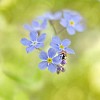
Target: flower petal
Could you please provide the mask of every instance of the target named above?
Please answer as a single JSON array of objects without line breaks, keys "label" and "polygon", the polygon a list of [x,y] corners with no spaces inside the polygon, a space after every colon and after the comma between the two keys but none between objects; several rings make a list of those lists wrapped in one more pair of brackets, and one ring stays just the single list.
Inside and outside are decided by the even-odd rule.
[{"label": "flower petal", "polygon": [[32,42],[26,39],[27,38],[22,38],[21,41],[22,44],[26,46],[29,46]]},{"label": "flower petal", "polygon": [[29,24],[25,24],[24,27],[26,30],[32,31],[33,30],[31,26]]},{"label": "flower petal", "polygon": [[47,61],[43,61],[39,63],[39,68],[42,70],[44,70],[48,65]]},{"label": "flower petal", "polygon": [[31,52],[36,48],[34,46],[30,46],[26,48],[27,53]]},{"label": "flower petal", "polygon": [[50,46],[56,50],[57,51],[61,50],[59,49],[59,45],[55,44],[52,42],[51,41]]},{"label": "flower petal", "polygon": [[64,47],[68,47],[71,43],[72,42],[68,39],[64,39],[62,42],[62,44]]},{"label": "flower petal", "polygon": [[38,44],[34,47],[39,48],[40,48],[44,46],[44,43],[36,43]]},{"label": "flower petal", "polygon": [[48,56],[51,58],[55,56],[56,54],[56,53],[55,49],[51,48],[48,50]]},{"label": "flower petal", "polygon": [[46,60],[47,60],[48,57],[46,52],[42,51],[41,50],[39,57],[41,58],[39,59]]},{"label": "flower petal", "polygon": [[73,19],[75,23],[79,23],[83,18],[77,13],[77,15],[73,16]]},{"label": "flower petal", "polygon": [[49,20],[57,20],[61,18],[62,13],[61,12],[57,12],[53,14],[54,13],[49,12],[45,14],[45,18]]},{"label": "flower petal", "polygon": [[71,13],[73,12],[69,11],[64,11],[64,13],[63,14],[65,19],[70,20],[72,16]]},{"label": "flower petal", "polygon": [[65,48],[66,52],[69,54],[75,54],[74,50],[73,50],[69,48]]},{"label": "flower petal", "polygon": [[37,41],[39,42],[43,42],[45,40],[46,36],[45,32],[44,34],[42,34],[38,37]]},{"label": "flower petal", "polygon": [[30,37],[32,41],[36,41],[38,36],[38,33],[36,32],[30,32]]},{"label": "flower petal", "polygon": [[55,65],[51,63],[51,64],[48,65],[48,70],[53,73],[57,71],[56,65]]},{"label": "flower petal", "polygon": [[44,19],[41,25],[41,28],[44,29],[45,29],[47,25],[47,21],[48,20]]},{"label": "flower petal", "polygon": [[85,25],[79,24],[78,23],[75,27],[75,29],[79,32],[83,32],[85,29]]},{"label": "flower petal", "polygon": [[72,27],[67,27],[67,30],[70,35],[74,35],[75,33],[75,29]]},{"label": "flower petal", "polygon": [[52,20],[53,18],[53,16],[51,12],[49,12],[45,14],[44,17],[48,20]]},{"label": "flower petal", "polygon": [[63,17],[60,22],[60,24],[64,27],[68,26],[67,25],[67,22]]},{"label": "flower petal", "polygon": [[56,36],[52,38],[52,42],[56,44],[60,44],[61,42],[60,38]]},{"label": "flower petal", "polygon": [[60,64],[61,62],[61,57],[59,56],[57,56],[53,58],[53,62],[56,64]]},{"label": "flower petal", "polygon": [[54,16],[54,20],[57,20],[61,18],[62,14],[61,12],[57,12],[52,16]]},{"label": "flower petal", "polygon": [[32,22],[32,27],[34,28],[35,27],[39,27],[39,25],[40,27],[39,22],[35,21]]}]

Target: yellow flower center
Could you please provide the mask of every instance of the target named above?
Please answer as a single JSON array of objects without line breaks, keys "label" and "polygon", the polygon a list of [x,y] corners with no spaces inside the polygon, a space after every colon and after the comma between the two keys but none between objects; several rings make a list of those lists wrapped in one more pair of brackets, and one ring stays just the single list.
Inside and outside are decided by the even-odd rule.
[{"label": "yellow flower center", "polygon": [[75,25],[74,21],[70,21],[70,25],[73,26]]},{"label": "yellow flower center", "polygon": [[48,63],[52,63],[52,58],[48,58],[47,61]]},{"label": "yellow flower center", "polygon": [[62,45],[59,46],[61,47],[59,48],[64,49],[64,46]]}]

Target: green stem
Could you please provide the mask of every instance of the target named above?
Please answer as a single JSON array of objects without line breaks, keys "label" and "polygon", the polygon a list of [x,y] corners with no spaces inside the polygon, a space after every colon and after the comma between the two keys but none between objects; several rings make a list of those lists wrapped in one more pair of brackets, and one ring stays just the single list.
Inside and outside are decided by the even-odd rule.
[{"label": "green stem", "polygon": [[57,32],[52,22],[53,21],[49,21],[52,26],[54,30],[56,35],[57,35]]},{"label": "green stem", "polygon": [[64,31],[65,29],[66,28],[62,28],[58,33],[58,34]]},{"label": "green stem", "polygon": [[62,28],[59,32],[56,31],[56,27],[55,29],[53,22],[52,24],[52,21],[49,21],[52,26],[54,30],[56,35],[64,31],[66,28]]},{"label": "green stem", "polygon": [[39,48],[35,48],[39,51],[43,51]]}]

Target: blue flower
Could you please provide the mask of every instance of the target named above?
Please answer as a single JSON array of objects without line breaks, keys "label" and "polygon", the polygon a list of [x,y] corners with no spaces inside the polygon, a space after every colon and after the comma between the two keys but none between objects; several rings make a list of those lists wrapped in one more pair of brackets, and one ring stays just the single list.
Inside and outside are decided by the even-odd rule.
[{"label": "blue flower", "polygon": [[37,21],[33,21],[32,24],[32,26],[28,25],[30,24],[25,24],[24,27],[26,29],[30,31],[30,32],[35,31],[40,31],[45,29],[47,25],[47,20],[45,19],[41,21],[43,22],[41,24]]},{"label": "blue flower", "polygon": [[71,44],[71,41],[68,39],[64,39],[62,42],[59,37],[55,36],[54,38],[53,36],[51,43],[50,42],[51,47],[55,49],[56,51],[60,53],[62,51],[66,51],[66,53],[71,54],[75,54],[74,50],[73,50],[67,47]]},{"label": "blue flower", "polygon": [[56,56],[56,52],[55,49],[51,48],[47,51],[49,52],[47,53],[43,51],[41,51],[39,56],[41,60],[42,58],[43,61],[39,63],[39,67],[42,71],[43,70],[48,67],[48,70],[53,73],[54,72],[58,71],[57,70],[57,65],[61,63],[61,61],[60,56]]},{"label": "blue flower", "polygon": [[30,32],[30,39],[32,40],[27,40],[26,38],[22,38],[21,41],[21,43],[25,46],[27,46],[26,50],[27,52],[28,53],[34,50],[35,49],[36,49],[40,48],[44,46],[44,43],[43,43],[46,37],[46,34],[41,34],[39,37],[37,32]]},{"label": "blue flower", "polygon": [[60,22],[61,25],[66,28],[66,29],[70,35],[74,35],[75,33],[75,31],[82,32],[85,30],[85,24],[83,20],[83,19],[79,13],[71,11],[68,10],[67,12],[66,10],[63,12],[64,18],[61,19]]},{"label": "blue flower", "polygon": [[51,20],[59,20],[61,18],[62,14],[61,12],[57,12],[53,14],[54,13],[49,12],[43,15],[44,16],[40,16],[37,18],[44,20],[42,19]]}]

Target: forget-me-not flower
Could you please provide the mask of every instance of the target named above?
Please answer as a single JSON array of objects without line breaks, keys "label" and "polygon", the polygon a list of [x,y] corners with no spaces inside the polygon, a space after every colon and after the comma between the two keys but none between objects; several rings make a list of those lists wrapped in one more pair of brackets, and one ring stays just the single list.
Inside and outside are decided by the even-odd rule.
[{"label": "forget-me-not flower", "polygon": [[28,53],[34,50],[34,49],[38,49],[44,46],[44,41],[46,37],[46,34],[45,33],[40,35],[39,37],[37,32],[30,32],[30,40],[26,39],[27,38],[23,38],[22,37],[21,42],[24,46],[27,46],[26,50],[27,52]]},{"label": "forget-me-not flower", "polygon": [[67,32],[71,35],[75,34],[76,31],[81,32],[83,32],[85,28],[85,26],[84,21],[82,17],[79,13],[68,10],[69,11],[66,10],[62,12],[64,13],[63,14],[64,18],[61,19],[60,24],[64,27],[66,28]]},{"label": "forget-me-not flower", "polygon": [[51,48],[47,51],[49,52],[47,53],[43,51],[41,51],[39,56],[40,58],[41,60],[42,58],[42,62],[39,63],[39,68],[42,70],[46,69],[47,67],[49,71],[52,72],[56,72],[57,70],[57,65],[61,63],[61,59],[60,56],[56,56],[56,52],[55,49]]},{"label": "forget-me-not flower", "polygon": [[75,54],[74,50],[73,50],[70,48],[67,47],[71,44],[71,41],[68,39],[64,39],[62,42],[59,37],[55,36],[54,38],[53,36],[51,43],[50,42],[51,47],[55,49],[56,51],[60,53],[61,51],[65,51],[69,54]]},{"label": "forget-me-not flower", "polygon": [[62,12],[58,12],[54,13],[49,12],[43,15],[44,16],[40,16],[37,18],[44,20],[42,19],[51,20],[59,20],[61,18],[62,14]]},{"label": "forget-me-not flower", "polygon": [[29,32],[36,31],[40,31],[46,29],[47,24],[47,20],[45,19],[43,20],[42,21],[41,25],[38,21],[34,21],[33,20],[32,25],[26,24],[24,26],[25,29],[31,31]]}]

